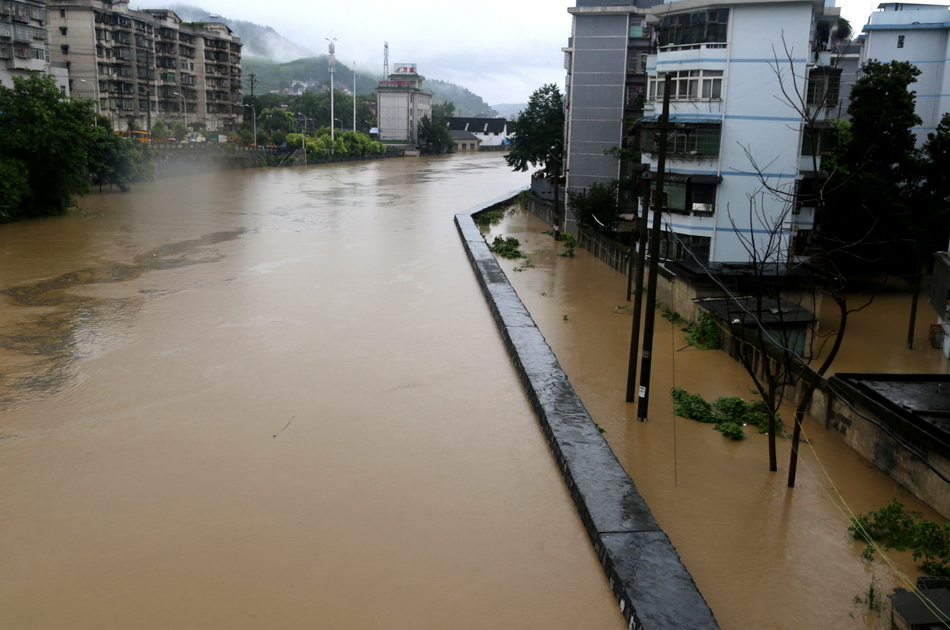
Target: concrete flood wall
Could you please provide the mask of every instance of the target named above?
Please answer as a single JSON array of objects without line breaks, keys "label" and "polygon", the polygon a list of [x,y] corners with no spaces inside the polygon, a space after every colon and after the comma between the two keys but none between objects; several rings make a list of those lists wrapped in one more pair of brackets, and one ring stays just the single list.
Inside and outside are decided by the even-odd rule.
[{"label": "concrete flood wall", "polygon": [[716,620],[666,534],[658,526],[650,510],[596,426],[559,365],[557,359],[505,275],[473,220],[472,215],[509,203],[520,190],[455,215],[455,221],[466,251],[535,414],[548,441],[583,523],[631,630],[718,630]]}]

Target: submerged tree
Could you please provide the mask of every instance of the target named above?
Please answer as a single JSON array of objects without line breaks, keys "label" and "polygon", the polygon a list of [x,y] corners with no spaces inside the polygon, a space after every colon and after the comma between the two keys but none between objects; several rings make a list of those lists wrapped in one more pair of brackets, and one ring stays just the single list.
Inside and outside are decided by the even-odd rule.
[{"label": "submerged tree", "polygon": [[0,86],[0,170],[3,174],[4,199],[0,204],[0,221],[65,213],[75,202],[74,196],[87,192],[89,187],[86,174],[89,147],[93,134],[94,113],[91,101],[70,98],[61,93],[53,76],[36,74],[25,78],[13,77],[13,87]]},{"label": "submerged tree", "polygon": [[450,131],[446,123],[439,119],[430,119],[427,115],[420,120],[418,130],[419,142],[423,153],[438,155],[455,152],[456,146]]}]

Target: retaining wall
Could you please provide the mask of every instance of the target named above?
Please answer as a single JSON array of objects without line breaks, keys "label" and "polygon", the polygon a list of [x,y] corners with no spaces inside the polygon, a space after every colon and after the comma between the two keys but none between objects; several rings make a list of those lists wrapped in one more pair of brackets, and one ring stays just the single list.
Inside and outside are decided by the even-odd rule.
[{"label": "retaining wall", "polygon": [[468,256],[526,393],[554,455],[583,523],[631,630],[718,630],[715,618],[665,533],[660,529],[632,480],[618,461],[569,382],[552,351],[505,275],[471,216],[508,203],[521,191],[514,192],[457,214],[455,221]]}]

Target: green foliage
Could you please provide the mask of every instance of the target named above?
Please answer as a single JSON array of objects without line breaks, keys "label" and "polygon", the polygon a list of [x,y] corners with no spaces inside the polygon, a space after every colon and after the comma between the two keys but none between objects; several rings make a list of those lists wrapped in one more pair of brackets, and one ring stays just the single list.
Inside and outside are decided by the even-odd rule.
[{"label": "green foliage", "polygon": [[286,142],[291,146],[299,148],[305,144],[308,161],[315,161],[336,156],[342,157],[383,154],[387,150],[381,142],[375,141],[369,136],[361,132],[348,131],[337,134],[335,138],[331,138],[329,126],[316,131],[314,136],[291,133],[286,135]]},{"label": "green foliage", "polygon": [[418,131],[419,142],[423,153],[428,154],[440,155],[446,153],[453,153],[456,149],[456,144],[451,136],[451,132],[445,122],[438,119],[432,120],[428,116],[424,116],[419,122]]},{"label": "green foliage", "polygon": [[702,349],[718,349],[720,346],[720,331],[715,319],[712,315],[705,311],[700,311],[696,323],[687,331],[686,340],[688,344],[694,347]]},{"label": "green foliage", "polygon": [[909,88],[921,71],[910,62],[868,60],[862,68],[862,75],[852,87],[848,112],[851,118],[850,128],[845,135],[843,126],[837,125],[826,148],[831,154],[821,164],[822,170],[831,173],[831,179],[821,187],[825,191],[823,215],[819,219],[826,248],[832,253],[832,261],[841,273],[850,274],[882,271],[904,273],[916,262],[915,241],[919,241],[920,225],[928,225],[928,211],[913,199],[922,168],[919,153],[915,147],[916,138],[912,129],[922,123],[915,111],[915,93]]},{"label": "green foliage", "polygon": [[608,184],[594,183],[590,188],[577,192],[568,192],[568,198],[569,204],[579,224],[586,226],[603,233],[611,233],[616,231],[620,220],[620,207],[618,199],[618,182],[614,181]]},{"label": "green foliage", "polygon": [[495,237],[492,243],[488,245],[489,250],[507,259],[515,259],[524,258],[524,254],[517,248],[520,246],[520,241],[513,237],[503,237],[499,235]]},{"label": "green foliage", "polygon": [[862,553],[864,559],[872,560],[875,550],[872,542],[884,548],[894,548],[898,550],[912,549],[914,560],[924,559],[919,568],[929,575],[945,577],[950,576],[950,523],[939,524],[929,520],[922,519],[920,514],[915,512],[905,512],[902,503],[895,497],[882,509],[851,518],[852,523],[848,530],[854,539],[869,543]]},{"label": "green foliage", "polygon": [[669,321],[675,325],[687,324],[688,322],[681,314],[664,305],[657,301],[655,307],[660,310],[661,317]]},{"label": "green foliage", "polygon": [[575,257],[575,248],[579,245],[573,234],[564,233],[560,235],[559,240],[564,243],[564,248],[557,256],[573,258]]},{"label": "green foliage", "polygon": [[103,186],[117,186],[124,191],[128,190],[128,184],[134,181],[147,181],[155,178],[155,166],[153,160],[155,152],[146,144],[136,142],[119,136],[105,127],[97,125],[93,129],[93,137],[88,147],[88,162],[87,166],[91,182],[101,190]]},{"label": "green foliage", "polygon": [[257,124],[259,128],[264,130],[271,134],[277,131],[285,133],[294,132],[297,128],[297,122],[292,113],[278,108],[272,109],[264,109],[257,117]]},{"label": "green foliage", "polygon": [[442,103],[433,103],[431,107],[432,115],[433,118],[447,118],[454,117],[456,109],[455,104],[451,102],[446,102]]},{"label": "green foliage", "polygon": [[162,119],[157,119],[153,125],[151,131],[151,138],[158,140],[163,140],[168,137],[170,132],[168,128]]},{"label": "green foliage", "polygon": [[171,131],[172,134],[178,142],[182,142],[188,134],[188,128],[182,121],[178,121],[173,124]]},{"label": "green foliage", "polygon": [[564,115],[563,98],[556,84],[546,84],[534,92],[529,99],[528,105],[514,122],[513,127],[514,136],[512,148],[504,158],[509,166],[517,171],[527,171],[531,165],[543,165],[549,175],[555,174],[563,152],[563,143]]},{"label": "green foliage", "polygon": [[503,212],[499,209],[494,209],[474,215],[475,224],[482,226],[488,226],[497,224],[503,219]]},{"label": "green foliage", "polygon": [[69,98],[61,93],[53,77],[36,73],[26,78],[14,77],[12,87],[0,86],[0,166],[4,175],[2,187],[5,193],[0,204],[0,221],[65,213],[75,203],[74,195],[84,194],[89,188],[86,173],[89,146],[92,140],[95,115],[90,101]]},{"label": "green foliage", "polygon": [[[714,424],[716,430],[722,432],[725,437],[734,440],[744,440],[743,426],[748,425],[756,426],[761,434],[766,432],[768,424],[768,411],[763,401],[759,400],[749,403],[739,397],[721,397],[710,403],[697,394],[690,394],[681,388],[675,387],[671,392],[674,403],[674,413],[678,416],[704,423]],[[777,427],[781,428],[781,419],[777,417]]]}]

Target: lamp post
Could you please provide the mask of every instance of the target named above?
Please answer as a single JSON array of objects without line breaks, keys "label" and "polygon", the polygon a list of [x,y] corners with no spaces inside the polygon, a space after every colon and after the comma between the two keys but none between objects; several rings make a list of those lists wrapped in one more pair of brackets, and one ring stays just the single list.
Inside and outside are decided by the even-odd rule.
[{"label": "lamp post", "polygon": [[329,43],[329,56],[328,65],[330,81],[330,93],[331,137],[331,141],[335,139],[334,124],[334,82],[335,60],[335,38],[325,38]]},{"label": "lamp post", "polygon": [[352,129],[354,132],[357,130],[356,125],[356,108],[357,88],[356,83],[357,79],[357,75],[355,65],[356,62],[354,62],[353,67],[353,124]]},{"label": "lamp post", "polygon": [[84,79],[80,79],[80,82],[86,83],[88,85],[92,85],[94,90],[94,94],[96,109],[96,114],[101,114],[101,105],[98,87],[98,79],[94,85]]},{"label": "lamp post", "polygon": [[186,107],[185,98],[182,94],[177,92],[173,92],[173,95],[176,95],[180,97],[182,101],[182,114],[183,122],[187,128],[187,122]]}]

